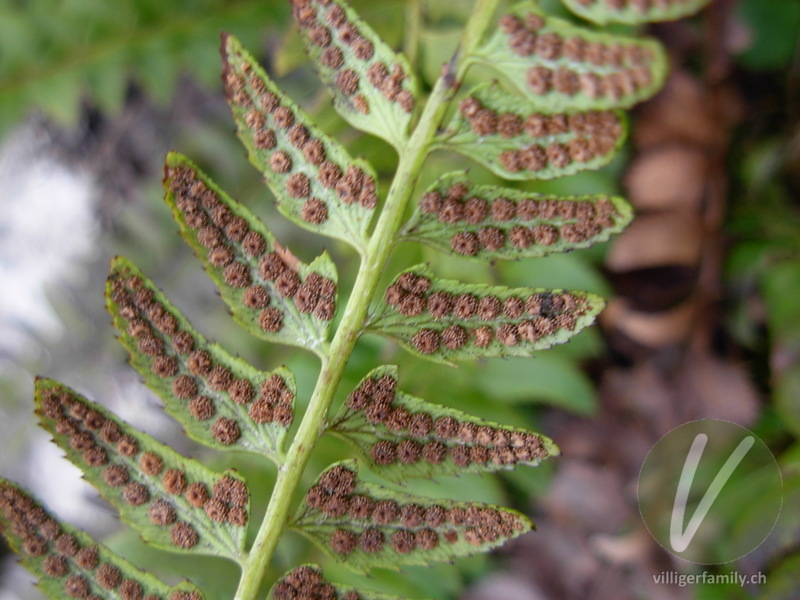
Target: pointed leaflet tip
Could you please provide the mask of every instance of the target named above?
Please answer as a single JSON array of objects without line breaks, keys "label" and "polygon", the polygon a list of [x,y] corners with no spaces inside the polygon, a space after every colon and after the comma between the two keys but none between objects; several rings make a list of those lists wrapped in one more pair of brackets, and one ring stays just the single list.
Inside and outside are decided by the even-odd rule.
[{"label": "pointed leaflet tip", "polygon": [[[239,476],[232,473],[221,476],[121,421],[104,408],[53,380],[37,381],[35,400],[41,426],[52,435],[56,444],[64,450],[68,459],[82,470],[86,479],[119,511],[121,519],[140,532],[146,542],[165,550],[223,556],[238,561],[244,553],[245,527],[249,519],[249,497],[245,483]],[[237,489],[236,497],[223,493],[228,489]]]},{"label": "pointed leaflet tip", "polygon": [[292,526],[319,546],[330,556],[354,571],[367,572],[373,568],[397,569],[403,565],[428,565],[434,562],[449,562],[455,558],[487,551],[531,530],[533,524],[524,515],[508,509],[482,503],[432,499],[393,491],[359,479],[356,461],[345,461],[332,466],[322,474],[306,495],[305,505],[301,507]]},{"label": "pointed leaflet tip", "polygon": [[271,372],[259,371],[244,361],[231,355],[199,334],[157,287],[124,257],[113,259],[107,286],[107,305],[120,335],[120,342],[130,353],[132,366],[142,375],[147,385],[161,397],[168,412],[183,424],[189,436],[202,443],[220,450],[237,450],[255,453],[280,463],[283,456],[283,444],[294,413],[293,405],[296,389],[293,374],[283,366]]},{"label": "pointed leaflet tip", "polygon": [[278,208],[284,216],[303,228],[345,241],[362,253],[366,245],[367,231],[377,204],[377,179],[373,169],[366,161],[352,158],[342,145],[320,130],[303,110],[279,89],[250,54],[232,36],[227,39],[224,49],[224,84],[226,97],[238,126],[238,136],[248,150],[249,159],[263,175],[277,201]]},{"label": "pointed leaflet tip", "polygon": [[595,111],[555,114],[539,110],[529,100],[513,96],[496,84],[485,84],[474,89],[458,104],[458,110],[445,133],[440,138],[439,145],[471,158],[505,179],[551,179],[605,166],[610,162],[622,145],[626,132],[624,114],[617,111]]},{"label": "pointed leaflet tip", "polygon": [[567,341],[592,322],[606,304],[597,296],[587,292],[482,285],[435,278],[425,266],[421,265],[402,272],[389,287],[369,326],[369,331],[389,337],[414,354],[438,362],[498,356],[532,356],[534,352]]},{"label": "pointed leaflet tip", "polygon": [[412,477],[428,478],[437,476],[497,471],[523,465],[536,467],[543,459],[560,454],[554,442],[541,435],[520,428],[504,426],[452,409],[427,402],[397,390],[397,366],[382,366],[370,372],[350,395],[328,430],[353,446],[370,469],[385,478],[398,483]]},{"label": "pointed leaflet tip", "polygon": [[549,16],[533,2],[528,1],[517,5],[500,19],[500,26],[493,37],[475,53],[475,60],[501,74],[508,83],[526,97],[536,110],[552,113],[620,108],[628,108],[654,95],[661,87],[668,71],[668,60],[663,48],[656,40],[634,38],[588,30],[561,19]]},{"label": "pointed leaflet tip", "polygon": [[152,575],[139,569],[104,546],[95,542],[89,535],[57,519],[24,489],[7,480],[0,478],[0,531],[8,540],[10,548],[20,556],[22,565],[39,579],[37,587],[54,600],[60,600],[65,597],[113,600],[120,598],[154,598],[176,600],[202,600],[203,596],[196,587],[188,582],[169,586]]},{"label": "pointed leaflet tip", "polygon": [[239,203],[232,200],[205,174],[186,158],[173,153],[166,158],[169,168],[165,199],[181,229],[181,234],[198,255],[211,279],[217,284],[223,299],[232,310],[235,320],[253,334],[266,340],[303,347],[320,355],[324,351],[337,300],[336,267],[326,254],[314,261],[313,266],[306,266],[278,243],[265,224]]},{"label": "pointed leaflet tip", "polygon": [[322,81],[329,87],[334,99],[334,107],[352,126],[385,139],[398,150],[405,144],[418,96],[418,83],[414,72],[405,56],[392,50],[367,23],[360,19],[347,3],[340,0],[310,0],[294,3],[293,15],[305,42],[307,51]]},{"label": "pointed leaflet tip", "polygon": [[490,185],[476,185],[461,171],[443,176],[427,189],[402,232],[404,239],[419,241],[442,250],[485,262],[501,259],[510,260],[542,256],[584,248],[606,241],[614,234],[622,231],[632,218],[632,208],[622,198],[604,195],[561,196],[533,193]]}]

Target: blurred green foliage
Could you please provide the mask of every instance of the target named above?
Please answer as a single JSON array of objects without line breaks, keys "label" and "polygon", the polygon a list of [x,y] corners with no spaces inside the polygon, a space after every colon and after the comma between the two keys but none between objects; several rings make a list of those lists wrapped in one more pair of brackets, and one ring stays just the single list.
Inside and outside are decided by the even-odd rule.
[{"label": "blurred green foliage", "polygon": [[800,25],[800,3],[790,0],[743,0],[738,3],[737,10],[740,21],[748,25],[749,45],[738,57],[742,64],[751,69],[767,70],[786,68],[793,58],[796,49],[798,29]]},{"label": "blurred green foliage", "polygon": [[276,1],[230,0],[121,0],[111,3],[100,0],[0,0],[0,135],[35,106],[64,126],[74,125],[81,99],[86,98],[113,115],[123,103],[130,78],[139,83],[151,97],[163,102],[171,101],[180,73],[187,72],[208,86],[219,80],[219,31],[232,30],[247,44],[259,49],[266,30],[284,27],[289,18],[289,3]]}]

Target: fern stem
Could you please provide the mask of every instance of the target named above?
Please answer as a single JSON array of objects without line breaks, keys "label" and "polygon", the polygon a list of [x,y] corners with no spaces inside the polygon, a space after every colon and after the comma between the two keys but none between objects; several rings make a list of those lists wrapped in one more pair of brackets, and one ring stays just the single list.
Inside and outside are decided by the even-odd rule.
[{"label": "fern stem", "polygon": [[280,469],[267,510],[255,541],[245,562],[235,600],[255,600],[268,566],[288,519],[293,497],[317,440],[324,430],[329,409],[354,346],[363,329],[366,315],[402,220],[407,205],[438,128],[452,100],[469,62],[468,58],[478,44],[491,20],[499,0],[478,0],[466,26],[459,48],[451,61],[443,70],[426,104],[419,121],[406,145],[400,150],[398,167],[386,201],[360,266],[356,281],[342,319],[330,346],[329,354],[323,361],[314,392],[287,455],[287,460]]}]

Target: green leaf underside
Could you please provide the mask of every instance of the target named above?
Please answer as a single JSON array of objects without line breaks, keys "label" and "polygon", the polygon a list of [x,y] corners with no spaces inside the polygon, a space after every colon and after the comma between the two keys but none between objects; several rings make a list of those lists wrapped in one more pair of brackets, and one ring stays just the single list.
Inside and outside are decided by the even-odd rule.
[{"label": "green leaf underside", "polygon": [[179,225],[181,234],[203,263],[207,272],[219,289],[223,299],[233,312],[234,319],[252,334],[268,341],[300,346],[320,355],[324,353],[331,321],[336,309],[336,268],[326,251],[309,265],[305,265],[288,250],[277,243],[266,225],[243,206],[230,198],[190,161],[176,152],[167,156],[166,201]]},{"label": "green leaf underside", "polygon": [[503,178],[515,180],[538,179],[551,179],[574,174],[584,170],[597,169],[608,164],[624,142],[626,130],[624,115],[617,111],[601,111],[550,115],[536,112],[529,101],[509,94],[495,83],[475,88],[459,105],[459,109],[442,138],[441,146],[467,156]]},{"label": "green leaf underside", "polygon": [[325,580],[320,566],[315,564],[304,564],[285,574],[272,588],[268,596],[268,600],[292,600],[317,598],[331,600],[403,600],[399,597],[375,592],[366,592],[343,584],[333,584]]},{"label": "green leaf underside", "polygon": [[604,301],[596,295],[585,292],[468,284],[453,280],[435,279],[424,264],[404,271],[387,290],[369,325],[368,330],[394,340],[413,354],[439,362],[501,356],[532,356],[535,351],[565,342],[591,323],[604,306]]},{"label": "green leaf underside", "polygon": [[453,558],[487,551],[532,529],[532,523],[524,516],[512,510],[481,503],[431,499],[397,492],[358,480],[356,461],[345,461],[329,468],[311,489],[292,526],[319,546],[329,555],[354,571],[366,572],[373,568],[397,569],[403,565],[427,565],[433,562],[450,562]]},{"label": "green leaf underside", "polygon": [[310,57],[321,79],[331,90],[336,110],[354,127],[382,138],[399,150],[406,140],[418,93],[418,85],[416,77],[405,56],[394,52],[346,3],[335,0],[325,1],[310,0],[296,3],[293,12]]},{"label": "green leaf underside", "polygon": [[[140,532],[145,541],[159,548],[171,551],[214,555],[239,560],[243,553],[249,509],[249,495],[242,479],[233,470],[221,475],[207,468],[197,461],[184,457],[166,445],[122,422],[102,407],[53,380],[37,379],[35,400],[41,426],[53,435],[54,442],[64,450],[68,459],[83,471],[85,479],[95,487],[103,497],[119,511],[122,520]],[[226,491],[232,486],[237,489],[234,501]]]},{"label": "green leaf underside", "polygon": [[362,159],[353,159],[340,144],[317,128],[307,114],[282,92],[233,36],[223,36],[224,81],[227,99],[238,127],[238,136],[247,149],[250,162],[261,172],[275,197],[281,213],[296,224],[311,231],[346,241],[362,252],[365,247],[367,231],[377,202],[376,177],[370,165]]},{"label": "green leaf underside", "polygon": [[536,110],[553,114],[569,111],[604,110],[612,108],[627,108],[653,95],[660,89],[668,69],[666,54],[656,41],[623,37],[615,34],[593,32],[554,17],[549,17],[529,1],[515,7],[500,20],[501,26],[490,40],[476,52],[475,60],[497,71],[509,83],[529,99]]},{"label": "green leaf underside", "polygon": [[601,195],[559,196],[533,193],[488,185],[474,185],[465,172],[445,174],[427,190],[402,232],[405,239],[422,242],[441,250],[484,261],[536,257],[583,248],[608,240],[612,235],[622,231],[632,218],[632,208],[623,198]]},{"label": "green leaf underside", "polygon": [[429,403],[394,389],[398,379],[397,366],[382,366],[372,371],[365,377],[333,420],[329,431],[347,441],[374,472],[389,480],[400,483],[410,477],[428,478],[441,475],[488,472],[513,468],[519,465],[537,466],[543,459],[560,454],[553,440],[520,428],[504,426],[469,415],[461,411]]},{"label": "green leaf underside", "polygon": [[707,5],[710,0],[561,0],[574,13],[588,20],[602,25],[612,23],[640,24],[644,23],[677,20],[691,15],[697,12]]},{"label": "green leaf underside", "polygon": [[100,598],[104,600],[116,600],[121,597],[146,597],[150,600],[202,600],[203,596],[195,586],[188,582],[170,586],[110,551],[107,547],[96,543],[88,534],[58,520],[25,490],[5,479],[0,479],[0,529],[14,552],[20,556],[22,565],[39,579],[37,587],[53,600],[60,600],[68,596]]},{"label": "green leaf underside", "polygon": [[120,333],[119,340],[130,354],[132,365],[144,379],[146,384],[161,398],[168,413],[182,423],[188,436],[209,446],[222,450],[242,450],[266,456],[277,463],[282,460],[284,440],[292,421],[296,386],[293,374],[285,366],[270,372],[261,372],[244,361],[229,354],[216,344],[210,343],[194,329],[158,288],[124,257],[113,259],[107,289],[107,306]]}]

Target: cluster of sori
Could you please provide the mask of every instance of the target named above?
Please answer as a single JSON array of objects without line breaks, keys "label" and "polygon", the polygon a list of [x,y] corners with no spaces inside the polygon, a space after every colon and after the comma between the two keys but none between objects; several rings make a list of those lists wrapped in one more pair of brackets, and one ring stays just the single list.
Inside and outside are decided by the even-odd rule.
[{"label": "cluster of sori", "polygon": [[[432,290],[431,280],[425,276],[411,272],[402,273],[385,293],[385,301],[403,316],[410,317],[426,314],[438,321],[442,321],[441,329],[423,328],[413,336],[413,345],[421,354],[432,354],[438,351],[442,345],[451,350],[457,350],[470,343],[479,348],[485,348],[495,339],[505,346],[514,346],[520,343],[533,342],[561,330],[574,330],[578,317],[585,313],[587,306],[585,298],[566,292],[537,292],[521,297],[509,295],[504,299],[492,294],[452,293],[445,290]],[[464,327],[463,321],[471,321],[476,327],[468,329]]]},{"label": "cluster of sori", "polygon": [[251,228],[247,219],[234,213],[226,202],[188,167],[172,167],[167,170],[169,187],[188,227],[196,232],[198,243],[208,251],[207,260],[212,267],[220,272],[225,284],[233,288],[243,290],[242,303],[250,309],[260,311],[258,318],[259,325],[265,332],[276,333],[284,327],[284,311],[274,304],[281,304],[291,300],[300,313],[313,315],[323,321],[331,321],[335,312],[336,283],[332,280],[312,272],[303,281],[298,272],[283,259],[277,249],[271,250],[265,236]]},{"label": "cluster of sori", "polygon": [[141,355],[151,362],[151,372],[171,384],[172,397],[188,402],[188,412],[198,421],[209,423],[211,435],[222,445],[233,445],[241,438],[242,426],[228,410],[229,416],[219,416],[217,403],[221,402],[249,407],[248,414],[258,424],[275,422],[287,428],[292,423],[294,395],[280,376],[276,375],[259,384],[244,377],[236,377],[228,364],[214,357],[204,339],[186,327],[181,330],[179,319],[159,301],[153,290],[136,275],[125,277],[115,273],[110,276],[111,299],[117,306],[116,312],[127,324],[127,333],[135,342]]},{"label": "cluster of sori", "polygon": [[589,8],[601,3],[606,8],[616,11],[621,11],[631,7],[643,14],[650,10],[655,8],[665,10],[677,6],[682,6],[694,0],[575,0],[579,5]]},{"label": "cluster of sori", "polygon": [[362,600],[362,596],[354,590],[349,590],[342,592],[324,580],[321,569],[309,566],[301,566],[291,571],[278,581],[272,591],[272,597],[276,600]]},{"label": "cluster of sori", "polygon": [[320,134],[315,136],[304,123],[308,119],[296,107],[276,90],[271,89],[249,60],[241,57],[229,56],[224,79],[227,94],[234,108],[244,111],[244,120],[256,149],[269,152],[265,166],[269,171],[264,173],[291,198],[303,203],[300,214],[306,222],[316,225],[324,223],[329,218],[329,201],[335,197],[343,204],[357,204],[366,209],[373,209],[377,203],[376,183],[374,178],[357,166],[338,160],[333,156],[332,143]]},{"label": "cluster of sori", "polygon": [[[636,44],[626,44],[619,42],[605,43],[598,41],[588,41],[580,36],[565,37],[554,31],[549,31],[545,19],[537,13],[529,13],[523,18],[509,14],[501,18],[500,24],[507,36],[509,49],[520,57],[534,57],[551,65],[536,64],[527,70],[527,84],[532,93],[542,95],[554,91],[571,97],[581,93],[593,99],[606,98],[616,101],[626,96],[632,95],[652,84],[652,76],[648,66],[654,59],[653,51]],[[590,70],[570,68],[573,63],[587,63],[594,68]],[[608,73],[602,75],[595,70],[607,69]]]},{"label": "cluster of sori", "polygon": [[413,93],[404,83],[407,78],[401,64],[387,65],[376,58],[373,43],[363,35],[359,22],[350,18],[344,8],[331,0],[293,0],[295,20],[312,45],[322,48],[320,63],[336,73],[335,83],[342,95],[349,98],[354,108],[363,114],[369,114],[370,107],[366,94],[359,93],[364,85],[355,69],[345,68],[346,56],[351,56],[363,63],[366,70],[369,84],[389,102],[396,103],[407,113],[412,112],[415,102]]},{"label": "cluster of sori", "polygon": [[186,469],[173,451],[153,440],[148,441],[146,445],[157,449],[144,451],[137,436],[123,433],[121,425],[65,388],[51,388],[43,391],[41,400],[42,416],[52,421],[44,423],[45,427],[64,439],[63,443],[75,451],[73,459],[87,472],[98,470],[110,493],[115,493],[129,506],[146,508],[150,522],[160,527],[169,527],[171,540],[176,547],[187,549],[196,546],[201,539],[193,524],[179,520],[178,516],[191,517],[174,505],[170,498],[181,498],[192,507],[203,510],[214,522],[225,522],[242,527],[247,524],[248,493],[245,484],[226,475],[214,484],[210,494],[204,481],[189,481]]},{"label": "cluster of sori", "polygon": [[367,486],[358,489],[356,473],[338,464],[323,474],[316,485],[307,492],[306,503],[312,509],[320,511],[325,518],[338,521],[327,542],[336,554],[348,555],[357,549],[367,554],[383,552],[386,543],[398,554],[408,554],[416,550],[430,551],[442,544],[456,544],[463,540],[474,546],[495,542],[524,529],[524,524],[516,514],[483,505],[460,503],[448,508],[431,501],[419,498],[414,502],[399,502],[395,499],[372,497]]},{"label": "cluster of sori", "polygon": [[[91,542],[85,534],[67,531],[28,495],[14,486],[0,481],[0,512],[3,518],[10,526],[11,534],[19,538],[24,560],[40,562],[42,573],[63,585],[63,593],[70,597],[85,600],[99,600],[112,590],[120,600],[163,600],[167,597],[171,600],[203,600],[198,592],[178,590],[169,593],[167,587],[159,582],[142,578],[145,584],[125,576],[119,566],[105,559],[107,553]],[[53,589],[50,583],[47,588]]]},{"label": "cluster of sori", "polygon": [[524,134],[536,139],[548,138],[539,143],[534,143],[515,150],[503,150],[497,157],[501,165],[510,172],[530,171],[535,172],[548,168],[564,169],[574,162],[585,163],[613,152],[624,130],[619,115],[609,111],[578,113],[570,115],[559,114],[550,116],[534,112],[523,116],[515,112],[498,112],[487,107],[477,98],[471,96],[462,100],[459,105],[460,114],[469,122],[471,130],[479,136],[498,136],[505,139],[515,138]]},{"label": "cluster of sori", "polygon": [[420,209],[424,214],[435,215],[441,223],[466,227],[450,238],[451,248],[460,255],[473,256],[482,251],[498,251],[510,244],[515,248],[523,250],[534,245],[551,246],[561,239],[572,244],[584,242],[615,226],[615,218],[619,214],[609,198],[578,201],[571,199],[549,199],[544,196],[516,200],[505,197],[482,197],[478,194],[471,194],[468,185],[457,182],[446,190],[426,192],[420,203]]},{"label": "cluster of sori", "polygon": [[438,465],[449,458],[457,467],[465,468],[471,465],[511,465],[536,462],[548,455],[540,437],[532,433],[488,425],[473,417],[442,416],[435,418],[416,403],[417,408],[410,410],[403,402],[396,399],[396,380],[390,374],[377,378],[367,378],[348,397],[347,407],[353,411],[360,411],[370,423],[383,426],[393,434],[391,440],[376,440],[369,451],[376,464],[385,466],[398,463],[408,465],[423,461],[433,465]]}]

